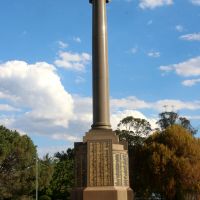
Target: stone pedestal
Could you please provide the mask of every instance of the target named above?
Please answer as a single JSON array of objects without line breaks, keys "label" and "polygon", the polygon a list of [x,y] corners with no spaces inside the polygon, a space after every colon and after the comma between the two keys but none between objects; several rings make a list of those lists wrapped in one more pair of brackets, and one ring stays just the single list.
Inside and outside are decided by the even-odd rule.
[{"label": "stone pedestal", "polygon": [[84,137],[82,143],[75,143],[75,182],[76,188],[72,192],[71,200],[133,200],[133,191],[129,187],[129,175],[128,154],[126,145],[120,143],[118,137],[112,130],[106,129],[105,130],[99,129],[91,129]]},{"label": "stone pedestal", "polygon": [[128,187],[114,187],[108,186],[106,187],[88,187],[84,190],[83,197],[84,200],[133,200],[133,191]]}]

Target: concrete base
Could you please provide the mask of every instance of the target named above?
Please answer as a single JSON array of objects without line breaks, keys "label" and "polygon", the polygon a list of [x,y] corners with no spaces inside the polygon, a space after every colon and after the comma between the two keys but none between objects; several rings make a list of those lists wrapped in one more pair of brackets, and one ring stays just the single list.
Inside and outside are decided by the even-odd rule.
[{"label": "concrete base", "polygon": [[131,188],[127,187],[120,187],[108,186],[106,187],[92,187],[82,188],[78,188],[73,191],[72,190],[71,200],[133,200],[134,198],[133,192]]},{"label": "concrete base", "polygon": [[133,200],[133,192],[130,188],[126,187],[117,187],[112,186],[108,187],[88,187],[84,190],[83,195],[83,200]]},{"label": "concrete base", "polygon": [[84,188],[73,188],[71,192],[70,199],[71,200],[83,200],[83,194]]}]

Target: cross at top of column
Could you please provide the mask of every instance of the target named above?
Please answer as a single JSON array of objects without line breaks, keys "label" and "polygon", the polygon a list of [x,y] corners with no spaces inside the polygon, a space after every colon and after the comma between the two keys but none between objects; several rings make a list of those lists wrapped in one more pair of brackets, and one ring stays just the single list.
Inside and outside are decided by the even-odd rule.
[{"label": "cross at top of column", "polygon": [[[90,3],[93,3],[94,0],[89,0]],[[106,3],[108,3],[112,0],[106,0]]]}]

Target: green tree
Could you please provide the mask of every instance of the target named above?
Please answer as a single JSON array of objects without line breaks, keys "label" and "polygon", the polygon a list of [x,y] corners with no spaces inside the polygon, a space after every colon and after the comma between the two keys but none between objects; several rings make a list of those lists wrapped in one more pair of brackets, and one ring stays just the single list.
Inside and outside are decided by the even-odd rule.
[{"label": "green tree", "polygon": [[128,144],[129,148],[133,148],[131,147],[136,144],[141,144],[144,140],[145,137],[148,136],[152,129],[150,124],[147,120],[138,118],[135,118],[131,116],[128,116],[120,121],[117,128],[116,132],[119,137],[119,138],[121,141],[125,140]]},{"label": "green tree", "polygon": [[39,182],[38,186],[39,194],[39,199],[41,199],[50,198],[51,192],[50,184],[52,180],[54,169],[54,167],[55,163],[53,158],[49,157],[49,154],[46,154],[43,158],[38,160],[38,170]]},{"label": "green tree", "polygon": [[35,167],[36,149],[33,143],[30,138],[26,135],[21,136],[18,132],[10,130],[0,125],[0,199],[24,199],[30,197],[35,185]]},{"label": "green tree", "polygon": [[74,153],[73,149],[69,149],[65,152],[57,153],[55,155],[56,162],[54,167],[54,171],[52,180],[50,184],[51,192],[52,199],[61,200],[65,200],[70,198],[70,193],[71,189],[74,185]]},{"label": "green tree", "polygon": [[[130,182],[130,186],[135,189],[135,187],[139,185],[137,184],[135,185],[136,178],[137,179],[141,177],[138,177],[139,172],[136,171],[135,165],[139,166],[140,164],[140,160],[137,160],[138,157],[133,154],[135,154],[139,155],[140,151],[140,146],[144,144],[143,143],[145,139],[150,133],[152,131],[150,123],[144,119],[137,118],[131,117],[133,116],[128,116],[120,121],[117,128],[116,133],[119,137],[120,141],[123,141],[127,142],[128,146],[129,156],[129,170]],[[139,183],[141,182],[136,182]]]},{"label": "green tree", "polygon": [[188,132],[192,134],[193,135],[195,135],[197,132],[197,130],[193,127],[188,119],[184,117],[179,116],[178,113],[174,112],[163,112],[159,114],[159,118],[160,118],[157,123],[160,127],[162,131],[163,130],[170,126],[175,125],[173,124],[177,124],[183,127],[188,130]]}]

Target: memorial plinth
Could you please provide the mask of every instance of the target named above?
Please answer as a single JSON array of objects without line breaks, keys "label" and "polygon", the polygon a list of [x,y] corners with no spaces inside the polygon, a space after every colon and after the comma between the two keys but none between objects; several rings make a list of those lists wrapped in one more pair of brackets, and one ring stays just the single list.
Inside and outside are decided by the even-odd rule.
[{"label": "memorial plinth", "polygon": [[118,137],[113,131],[109,130],[97,130],[91,129],[84,137],[82,143],[75,143],[75,179],[76,189],[72,193],[72,200],[133,200],[133,191],[129,187],[129,175],[128,154],[127,150],[126,145],[120,143]]},{"label": "memorial plinth", "polygon": [[92,25],[93,27],[92,48],[93,90],[93,121],[92,128],[83,138],[83,142],[75,143],[75,187],[71,194],[71,200],[133,200],[133,192],[129,186],[129,175],[128,154],[127,145],[120,142],[118,136],[112,131],[110,123],[109,98],[108,59],[107,36],[106,9],[106,4],[111,0],[90,0],[93,11],[93,21]]}]

